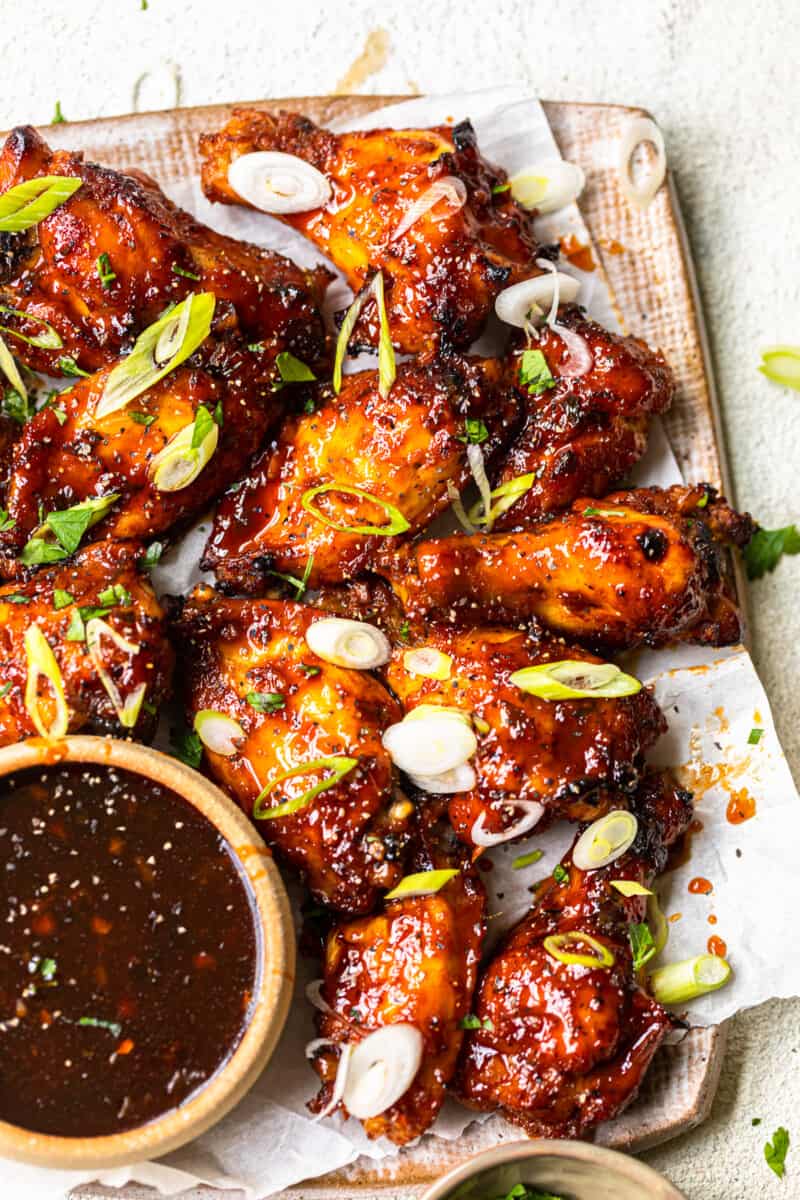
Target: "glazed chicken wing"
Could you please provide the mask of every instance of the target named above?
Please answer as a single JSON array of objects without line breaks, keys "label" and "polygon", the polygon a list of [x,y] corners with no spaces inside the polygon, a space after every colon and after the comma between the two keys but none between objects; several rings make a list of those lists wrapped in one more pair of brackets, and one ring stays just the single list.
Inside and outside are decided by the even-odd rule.
[{"label": "glazed chicken wing", "polygon": [[[281,218],[308,237],[342,270],[354,291],[358,292],[379,268],[383,273],[390,330],[396,348],[413,354],[442,341],[463,349],[478,336],[500,289],[540,272],[534,264],[537,250],[530,215],[515,202],[507,189],[494,190],[505,182],[505,174],[481,158],[470,122],[424,130],[378,130],[333,134],[295,113],[270,114],[252,109],[237,109],[222,131],[201,137],[202,179],[206,195],[214,202],[246,204],[228,182],[228,167],[242,155],[260,151],[279,151],[304,159],[327,177],[333,192],[327,206]],[[377,311],[373,300],[367,301],[356,329],[353,342],[375,346],[378,332]],[[434,184],[450,183],[454,195],[465,188],[465,204],[443,198],[423,213],[417,203]]]},{"label": "glazed chicken wing", "polygon": [[[241,732],[218,753],[206,746],[206,760],[213,775],[251,816],[264,789],[263,807],[268,811],[307,795],[320,783],[329,782],[309,802],[283,815],[257,820],[260,833],[284,860],[302,873],[315,898],[345,912],[368,912],[374,907],[380,890],[391,888],[401,876],[411,805],[405,798],[394,800],[392,763],[380,740],[384,727],[399,716],[398,706],[380,682],[365,672],[336,667],[312,654],[304,639],[308,626],[324,614],[308,606],[272,600],[227,600],[206,586],[192,592],[175,627],[182,649],[184,697],[189,721],[204,710],[235,720]],[[329,783],[350,762],[339,782]]]},{"label": "glazed chicken wing", "polygon": [[0,233],[0,304],[29,315],[27,319],[7,313],[0,314],[0,326],[40,339],[46,321],[57,333],[59,344],[49,350],[9,337],[15,353],[32,368],[54,375],[71,373],[58,365],[69,358],[84,371],[96,371],[130,349],[137,335],[161,315],[166,307],[194,291],[212,291],[220,305],[234,306],[239,326],[249,341],[265,341],[273,355],[287,349],[309,364],[321,360],[325,339],[318,304],[330,275],[325,269],[306,273],[282,256],[217,234],[171,203],[152,179],[135,171],[125,175],[84,161],[79,153],[51,150],[31,126],[14,129],[0,151],[0,194],[33,177],[52,175],[80,178],[81,188],[37,225],[24,233]]},{"label": "glazed chicken wing", "polygon": [[741,637],[741,621],[735,600],[725,545],[745,546],[755,527],[749,515],[735,513],[707,484],[694,487],[650,488],[614,493],[599,501],[582,497],[563,515],[534,524],[527,531],[433,539],[398,550],[390,578],[409,615],[416,618],[436,612],[439,618],[465,625],[477,619],[514,623],[534,617],[554,633],[592,645],[626,648],[683,640],[719,645],[735,643]]},{"label": "glazed chicken wing", "polygon": [[[422,1062],[408,1089],[386,1110],[362,1120],[369,1138],[385,1136],[401,1146],[421,1135],[435,1121],[454,1071],[464,1035],[461,1023],[470,1012],[484,932],[485,893],[477,875],[454,855],[434,845],[433,853],[418,846],[410,868],[415,872],[461,866],[461,871],[435,894],[387,901],[377,914],[337,925],[327,939],[322,996],[332,1011],[321,1014],[318,1021],[321,1036],[339,1045],[354,1045],[381,1027],[406,1023],[416,1027],[423,1039]],[[313,1062],[324,1083],[311,1108],[320,1112],[330,1101],[341,1053],[324,1046]]]},{"label": "glazed chicken wing", "polygon": [[398,513],[407,537],[416,533],[449,504],[447,485],[462,487],[469,475],[465,448],[470,430],[484,424],[490,432],[482,447],[488,461],[508,432],[515,407],[496,387],[503,371],[500,362],[452,358],[402,364],[387,398],[379,396],[377,371],[346,375],[339,396],[329,387],[320,388],[315,411],[288,419],[274,444],[258,458],[242,487],[221,501],[203,565],[216,571],[219,579],[249,592],[262,590],[271,570],[306,578],[310,585],[342,581],[376,564],[400,535],[389,536],[355,531],[360,527],[390,527]]},{"label": "glazed chicken wing", "polygon": [[[628,926],[644,920],[646,896],[624,898],[610,886],[610,880],[631,880],[646,886],[665,864],[667,847],[687,828],[692,810],[690,795],[678,789],[666,774],[647,776],[633,802],[640,829],[631,850],[608,867],[586,872],[578,869],[567,856],[568,878],[563,884],[549,878],[538,888],[533,910],[513,929],[480,980],[474,1010],[482,1025],[467,1034],[459,1066],[457,1089],[460,1098],[471,1107],[491,1111],[497,1109],[532,1137],[578,1137],[619,1113],[635,1096],[658,1046],[676,1022],[647,992],[633,966]],[[546,938],[570,936],[568,951],[600,960],[600,949],[612,959],[610,966],[561,962],[545,945]]]},{"label": "glazed chicken wing", "polygon": [[619,484],[646,451],[650,418],[668,409],[675,393],[675,378],[662,356],[637,338],[614,335],[586,317],[575,306],[559,310],[558,325],[583,340],[592,365],[576,376],[574,356],[558,333],[545,326],[531,347],[509,357],[509,372],[525,413],[524,423],[503,460],[501,471],[489,472],[494,487],[524,476],[532,475],[529,488],[496,520],[495,529],[512,528],[547,513],[554,513],[583,496],[604,496],[612,486]]},{"label": "glazed chicken wing", "polygon": [[[0,745],[7,745],[50,730],[73,733],[80,731],[143,738],[154,731],[157,708],[169,693],[174,654],[166,635],[164,615],[147,579],[136,570],[142,547],[135,543],[100,542],[81,550],[70,562],[48,567],[27,584],[0,587]],[[47,649],[31,641],[30,629],[37,627],[52,652],[56,668],[47,663]]]},{"label": "glazed chicken wing", "polygon": [[[541,806],[544,818],[593,819],[614,805],[620,791],[632,791],[640,777],[643,753],[666,728],[666,722],[649,690],[620,698],[552,702],[524,692],[509,677],[528,666],[565,659],[595,661],[593,656],[555,639],[536,638],[523,631],[489,628],[460,631],[441,626],[432,628],[422,642],[397,648],[386,670],[387,682],[407,713],[422,704],[461,709],[473,719],[479,748],[471,763],[476,775],[475,787],[449,796],[449,818],[458,836],[471,845],[487,834],[498,839],[519,823],[530,801]],[[446,678],[436,679],[413,673],[422,648],[438,650],[447,666]]]}]

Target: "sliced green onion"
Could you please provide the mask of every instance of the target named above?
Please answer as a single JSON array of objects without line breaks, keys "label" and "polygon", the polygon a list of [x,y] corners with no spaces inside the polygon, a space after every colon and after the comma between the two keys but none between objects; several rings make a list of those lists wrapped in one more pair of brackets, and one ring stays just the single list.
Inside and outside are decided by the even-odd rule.
[{"label": "sliced green onion", "polygon": [[59,176],[43,176],[20,183],[0,195],[0,232],[24,232],[37,224],[72,196],[83,185],[79,178]]},{"label": "sliced green onion", "polygon": [[762,353],[762,362],[759,369],[766,377],[773,381],[796,390],[800,390],[800,346],[782,345],[767,347]]},{"label": "sliced green onion", "polygon": [[724,986],[731,977],[731,968],[726,959],[714,955],[702,954],[693,958],[660,967],[653,971],[650,977],[650,984],[653,995],[662,1004],[672,1006],[685,1003]]},{"label": "sliced green onion", "polygon": [[414,777],[438,776],[455,769],[468,761],[478,750],[477,740],[468,717],[465,722],[460,714],[454,715],[454,710],[441,706],[423,705],[409,713],[399,722],[391,725],[383,732],[382,743],[396,766]]},{"label": "sliced green onion", "polygon": [[653,896],[653,892],[636,881],[628,880],[611,880],[610,885],[627,899],[633,896]]},{"label": "sliced green onion", "polygon": [[405,651],[403,655],[403,665],[405,670],[412,675],[421,676],[441,680],[445,680],[451,677],[453,660],[451,656],[432,647],[421,647]]},{"label": "sliced green onion", "polygon": [[629,514],[625,510],[609,509],[602,509],[589,506],[583,510],[583,516],[598,516],[606,518],[615,517],[625,517]]},{"label": "sliced green onion", "polygon": [[[24,699],[25,706],[33,724],[40,736],[49,740],[62,738],[67,734],[69,714],[61,671],[49,644],[38,625],[32,623],[25,632],[24,641],[27,663],[27,675]],[[40,710],[39,685],[40,675],[49,682],[52,691],[55,713],[52,723],[48,727]]]},{"label": "sliced green onion", "polygon": [[11,386],[19,395],[24,403],[27,403],[28,393],[14,359],[4,340],[0,336],[0,370],[7,379]]},{"label": "sliced green onion", "polygon": [[[572,931],[545,937],[543,944],[545,949],[553,958],[567,965],[582,965],[594,968],[608,969],[614,965],[614,955],[605,945],[592,936],[582,931]],[[568,945],[586,944],[596,953],[590,954],[578,953],[565,949]]]},{"label": "sliced green onion", "polygon": [[194,718],[193,727],[203,744],[214,753],[224,757],[230,757],[236,754],[245,738],[244,731],[239,723],[226,714],[215,710],[204,709],[197,712]]},{"label": "sliced green onion", "polygon": [[[497,502],[490,505],[489,520],[492,524],[497,518],[511,508],[515,502],[531,488],[536,478],[536,473],[528,473],[513,478],[500,485],[490,493],[491,500]],[[470,510],[468,516],[468,522],[477,525],[486,525],[483,501],[479,500]]]},{"label": "sliced green onion", "polygon": [[107,291],[113,282],[117,277],[115,272],[112,271],[109,255],[104,252],[99,255],[96,261],[96,267],[102,288]]},{"label": "sliced green onion", "polygon": [[384,283],[382,273],[378,270],[368,286],[360,291],[349,308],[342,322],[337,340],[333,374],[333,387],[336,394],[340,392],[342,384],[342,365],[347,352],[348,343],[363,307],[371,292],[375,297],[380,323],[380,333],[378,353],[379,367],[379,393],[382,398],[386,398],[396,377],[396,367],[394,350],[392,344],[385,304]]},{"label": "sliced green onion", "polygon": [[219,441],[219,427],[205,407],[201,406],[198,410],[194,421],[172,436],[163,448],[150,462],[148,472],[156,491],[172,493],[188,487],[199,475],[214,455]]},{"label": "sliced green onion", "polygon": [[521,855],[514,859],[511,866],[515,870],[520,870],[539,861],[544,856],[544,851],[540,849],[536,849],[526,854]]},{"label": "sliced green onion", "polygon": [[510,675],[510,682],[525,692],[541,699],[550,700],[617,698],[635,694],[641,690],[642,684],[635,678],[622,672],[616,665],[609,663],[596,663],[578,660],[563,660],[525,668]]},{"label": "sliced green onion", "polygon": [[98,420],[124,407],[132,400],[152,387],[189,357],[208,337],[215,308],[215,296],[211,293],[193,293],[140,334],[130,354],[116,365],[107,377],[104,389],[95,409],[95,416]]},{"label": "sliced green onion", "polygon": [[635,840],[638,832],[638,820],[634,814],[626,810],[613,810],[589,825],[576,842],[572,855],[572,860],[575,866],[584,871],[596,870],[609,865],[622,856],[631,846]]},{"label": "sliced green onion", "polygon": [[292,575],[271,570],[266,573],[276,577],[290,584],[295,590],[295,599],[300,600],[307,590],[308,586],[308,582],[313,568],[314,558],[313,552],[307,560],[301,580]]},{"label": "sliced green onion", "polygon": [[101,648],[101,640],[105,637],[112,641],[117,648],[133,658],[138,654],[141,648],[139,644],[129,641],[103,619],[96,617],[86,621],[86,641],[87,649],[101,682],[111,701],[121,725],[125,728],[132,728],[136,725],[147,687],[146,682],[139,685],[124,699],[117,686],[103,662]]},{"label": "sliced green onion", "polygon": [[[338,483],[331,483],[316,486],[304,492],[301,498],[302,507],[327,526],[341,532],[369,535],[395,536],[410,529],[410,523],[396,507],[365,490]],[[334,522],[324,515],[312,502],[317,496],[329,492],[337,492],[358,497],[374,504],[384,510],[389,518],[388,524],[382,526],[370,525],[345,525]]]},{"label": "sliced green onion", "polygon": [[53,326],[46,321],[24,311],[0,305],[0,313],[17,316],[30,322],[44,327],[45,333],[31,337],[22,334],[10,327],[0,324],[0,330],[21,341],[36,348],[49,349],[60,349],[64,345],[60,336]]},{"label": "sliced green onion", "polygon": [[[254,804],[253,815],[255,819],[278,819],[295,813],[308,806],[320,793],[335,786],[358,765],[358,759],[344,756],[332,756],[302,764],[281,774],[261,791]],[[277,786],[289,779],[321,770],[330,770],[332,774],[310,788],[300,796],[268,809],[264,807],[263,801]]]},{"label": "sliced green onion", "polygon": [[459,869],[441,869],[420,872],[405,876],[383,899],[388,900],[401,899],[431,895],[437,893],[452,879],[459,874]]}]

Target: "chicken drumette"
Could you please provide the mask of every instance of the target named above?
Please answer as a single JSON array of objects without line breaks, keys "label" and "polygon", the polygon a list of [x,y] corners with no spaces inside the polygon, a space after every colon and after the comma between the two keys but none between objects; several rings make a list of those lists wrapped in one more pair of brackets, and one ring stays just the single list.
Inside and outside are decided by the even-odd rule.
[{"label": "chicken drumette", "polygon": [[438,619],[466,625],[478,619],[513,623],[534,618],[556,634],[592,645],[626,648],[683,640],[718,645],[734,643],[741,637],[741,620],[735,600],[725,545],[745,546],[756,527],[749,516],[736,513],[705,484],[694,487],[650,488],[613,493],[600,501],[582,498],[561,516],[536,522],[525,531],[432,539],[398,550],[390,575],[392,584],[412,620],[435,612]]},{"label": "chicken drumette", "polygon": [[[400,717],[397,704],[379,681],[366,673],[335,666],[314,655],[304,640],[308,625],[325,614],[311,607],[282,601],[228,599],[203,586],[191,593],[175,626],[182,652],[184,697],[190,723],[200,712],[220,714],[232,739],[218,751],[205,746],[209,770],[249,815],[255,815],[260,832],[281,857],[301,872],[315,898],[345,912],[368,912],[374,907],[381,889],[391,888],[400,878],[412,804],[394,793],[393,767],[380,737],[387,724]],[[328,784],[296,810],[260,820],[258,814],[306,796],[322,783]]]},{"label": "chicken drumette", "polygon": [[330,276],[324,269],[306,273],[282,256],[216,233],[171,203],[153,180],[137,171],[124,174],[84,161],[79,153],[51,150],[32,127],[19,127],[11,133],[0,151],[0,193],[37,176],[66,176],[80,179],[82,185],[70,198],[26,233],[0,233],[0,304],[18,313],[0,312],[0,325],[41,341],[45,321],[56,333],[55,346],[37,347],[6,334],[17,355],[32,368],[52,375],[71,374],[70,361],[86,372],[96,370],[129,350],[138,334],[160,316],[167,306],[194,292],[210,291],[217,297],[218,307],[232,306],[247,341],[263,341],[273,354],[286,349],[311,365],[322,358],[325,335],[317,306]]},{"label": "chicken drumette", "polygon": [[[430,629],[423,642],[412,638],[409,647],[398,647],[386,671],[387,682],[407,713],[420,705],[439,705],[463,711],[474,723],[479,748],[471,762],[477,778],[473,789],[449,796],[449,818],[458,836],[470,844],[477,821],[482,835],[501,838],[504,831],[519,823],[528,801],[542,805],[544,819],[563,818],[574,821],[592,819],[613,806],[620,790],[629,792],[637,785],[644,753],[666,728],[666,723],[649,689],[620,698],[552,702],[526,693],[510,681],[513,674],[529,666],[568,659],[595,662],[594,656],[556,640],[501,628],[480,628],[462,631],[440,626]],[[447,677],[436,679],[414,673],[421,648],[444,655]]]},{"label": "chicken drumette", "polygon": [[[537,251],[530,214],[521,208],[504,187],[505,173],[482,160],[470,122],[421,130],[375,130],[337,134],[319,128],[301,114],[281,112],[277,117],[254,109],[238,109],[221,131],[200,138],[203,187],[210,200],[231,204],[246,204],[228,181],[229,166],[242,155],[260,151],[279,151],[304,159],[326,176],[333,190],[327,206],[281,218],[310,238],[343,272],[356,293],[380,270],[384,276],[389,324],[395,347],[413,354],[441,341],[463,349],[478,336],[500,289],[541,272],[534,264]],[[370,298],[363,309],[353,343],[376,345],[378,329],[376,305]],[[456,201],[443,196],[433,208],[411,210],[434,184],[449,184]],[[420,214],[406,230],[402,226],[416,213]]]},{"label": "chicken drumette", "polygon": [[[578,869],[567,856],[564,883],[550,877],[539,886],[532,911],[511,931],[480,980],[473,1008],[481,1025],[468,1033],[460,1060],[456,1091],[469,1106],[488,1111],[497,1110],[535,1137],[579,1137],[599,1123],[615,1116],[634,1098],[654,1054],[675,1020],[648,992],[634,966],[628,928],[644,919],[646,897],[623,898],[610,881],[633,881],[646,886],[665,865],[668,848],[687,827],[692,814],[691,795],[678,789],[667,774],[651,774],[643,781],[632,806],[640,825],[633,847],[609,866],[586,872]],[[544,945],[547,938],[549,947],[596,960],[597,965],[561,961]]]},{"label": "chicken drumette", "polygon": [[[143,548],[136,543],[100,542],[81,550],[71,561],[46,568],[25,585],[0,587],[0,746],[50,731],[108,733],[141,738],[153,733],[158,706],[169,693],[173,658],[162,611],[147,578],[136,569]],[[37,635],[30,636],[34,626],[39,630],[53,658]]]},{"label": "chicken drumette", "polygon": [[[306,578],[310,585],[339,582],[375,566],[398,539],[417,533],[449,504],[448,483],[460,489],[469,477],[466,442],[480,437],[487,460],[508,436],[516,405],[498,386],[503,370],[499,361],[450,358],[402,364],[387,398],[380,397],[377,371],[346,375],[339,396],[328,387],[319,389],[315,411],[287,419],[274,445],[259,457],[242,487],[221,502],[203,562],[223,581],[248,591],[259,591],[271,570]],[[369,526],[396,530],[391,536],[356,531]]]}]

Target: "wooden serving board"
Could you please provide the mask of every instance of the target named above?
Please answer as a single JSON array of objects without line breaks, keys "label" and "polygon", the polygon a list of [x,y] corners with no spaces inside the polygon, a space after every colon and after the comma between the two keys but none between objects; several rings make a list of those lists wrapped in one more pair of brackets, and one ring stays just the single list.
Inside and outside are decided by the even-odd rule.
[{"label": "wooden serving board", "polygon": [[[579,204],[592,238],[595,259],[608,278],[627,328],[663,350],[678,378],[678,399],[664,421],[676,458],[687,481],[709,481],[731,493],[710,360],[689,248],[672,177],[644,213],[625,202],[618,185],[619,130],[623,123],[646,112],[622,106],[544,102],[544,109],[564,157],[583,166],[588,182]],[[646,1149],[692,1128],[707,1117],[716,1089],[726,1040],[724,1027],[694,1028],[681,1043],[660,1049],[638,1099],[620,1118],[596,1131],[597,1142],[630,1151]],[[83,150],[88,158],[119,168],[138,166],[167,186],[198,172],[196,145],[199,133],[221,126],[234,106],[215,105],[61,125],[44,131],[52,145]],[[498,1117],[470,1126],[456,1142],[430,1138],[381,1162],[361,1158],[345,1169],[289,1189],[275,1200],[337,1200],[417,1196],[435,1178],[469,1155],[503,1141],[518,1139],[521,1133]],[[403,97],[339,96],[256,102],[253,106],[276,111],[281,108],[300,110],[321,124],[374,111]],[[121,1190],[93,1186],[76,1189],[74,1199],[153,1200],[153,1190],[132,1185]],[[200,1188],[181,1194],[184,1200],[226,1196],[234,1200],[241,1194]]]}]

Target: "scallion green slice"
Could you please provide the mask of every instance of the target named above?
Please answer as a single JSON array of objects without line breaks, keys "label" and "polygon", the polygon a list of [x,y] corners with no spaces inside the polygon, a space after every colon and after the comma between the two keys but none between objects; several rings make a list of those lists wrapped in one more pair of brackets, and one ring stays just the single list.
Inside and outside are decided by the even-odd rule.
[{"label": "scallion green slice", "polygon": [[[302,507],[327,526],[341,532],[369,535],[394,536],[407,531],[410,527],[410,523],[396,507],[365,490],[340,483],[330,483],[317,486],[306,491],[301,498]],[[345,525],[334,522],[324,515],[313,503],[315,497],[330,492],[338,492],[359,497],[376,505],[385,511],[390,521],[384,526],[368,525]]]},{"label": "scallion green slice", "polygon": [[0,336],[0,371],[5,376],[12,387],[22,399],[23,404],[27,404],[28,394],[14,358],[4,340]]},{"label": "scallion green slice", "polygon": [[653,995],[661,1003],[668,1006],[683,1004],[722,987],[728,982],[732,973],[730,965],[725,959],[714,955],[702,954],[693,958],[660,967],[653,971],[650,977],[650,984]]},{"label": "scallion green slice", "polygon": [[[609,969],[614,965],[614,955],[603,943],[584,931],[576,930],[546,937],[543,943],[545,950],[555,959],[567,965],[582,965],[594,968]],[[565,948],[571,945],[586,945],[595,953],[591,954],[571,951]]]},{"label": "scallion green slice", "polygon": [[37,224],[72,196],[83,185],[79,178],[59,176],[42,176],[19,184],[0,195],[0,232],[22,233]]},{"label": "scallion green slice", "polygon": [[406,876],[385,896],[385,900],[405,899],[436,894],[452,879],[459,874],[459,869],[440,869],[420,872]]},{"label": "scallion green slice", "polygon": [[[312,762],[301,764],[281,774],[261,791],[254,804],[253,817],[260,820],[276,819],[291,815],[305,808],[321,793],[335,786],[359,764],[357,759],[344,756],[332,756],[318,759]],[[300,796],[286,801],[272,808],[264,808],[264,802],[267,796],[286,780],[322,770],[330,770],[332,774],[311,787]]]},{"label": "scallion green slice", "polygon": [[[516,501],[529,490],[535,481],[536,477],[535,473],[527,473],[507,481],[500,485],[490,493],[491,504],[488,521],[489,526],[501,515],[511,508]],[[486,525],[487,521],[483,501],[479,500],[471,508],[468,515],[468,521],[475,525]]]},{"label": "scallion green slice", "polygon": [[32,323],[44,326],[45,333],[31,337],[22,334],[7,325],[0,325],[0,330],[22,342],[37,348],[46,349],[60,349],[64,345],[60,336],[53,326],[46,321],[27,312],[2,305],[0,305],[0,313],[19,317]]},{"label": "scallion green slice", "polygon": [[371,294],[374,295],[379,314],[380,330],[378,353],[379,369],[379,393],[383,399],[387,397],[396,376],[396,364],[386,310],[384,284],[382,273],[378,271],[367,286],[360,291],[347,311],[341,325],[336,346],[333,376],[333,385],[335,393],[340,393],[342,382],[342,368],[349,341],[364,305]]},{"label": "scallion green slice", "polygon": [[642,686],[640,681],[624,673],[613,663],[595,663],[577,660],[562,660],[525,668],[510,675],[510,682],[523,691],[539,698],[551,701],[582,699],[619,698],[638,693]]}]

